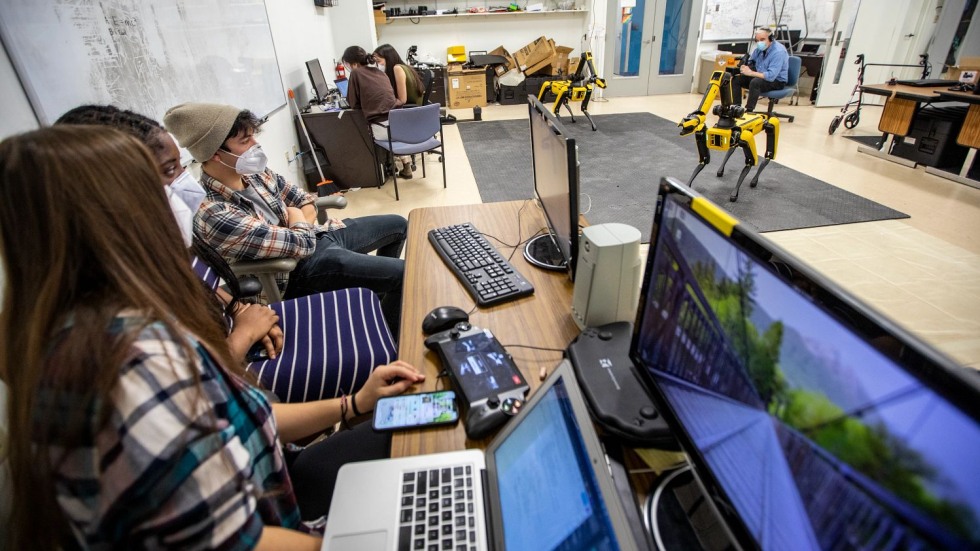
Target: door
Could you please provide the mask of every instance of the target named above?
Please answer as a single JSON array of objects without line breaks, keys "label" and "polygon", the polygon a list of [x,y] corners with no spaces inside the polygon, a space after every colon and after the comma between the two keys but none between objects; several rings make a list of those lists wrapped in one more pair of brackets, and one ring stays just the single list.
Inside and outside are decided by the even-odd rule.
[{"label": "door", "polygon": [[[858,54],[864,54],[866,63],[881,63],[904,64],[914,33],[909,31],[920,18],[920,11],[915,7],[920,0],[843,0],[826,55],[826,60],[816,103],[817,107],[845,105],[850,97],[857,82],[858,66],[854,64]],[[915,69],[879,67],[869,67],[864,75],[863,84],[885,83],[893,76],[897,78],[919,78],[921,72]],[[864,100],[874,102],[874,97],[866,95]]]},{"label": "door", "polygon": [[607,28],[613,31],[607,33],[606,56],[604,64],[608,87],[604,92],[604,96],[641,96],[655,94],[686,93],[691,91],[698,34],[697,25],[700,20],[702,3],[691,0],[613,0],[608,3],[609,10]]}]

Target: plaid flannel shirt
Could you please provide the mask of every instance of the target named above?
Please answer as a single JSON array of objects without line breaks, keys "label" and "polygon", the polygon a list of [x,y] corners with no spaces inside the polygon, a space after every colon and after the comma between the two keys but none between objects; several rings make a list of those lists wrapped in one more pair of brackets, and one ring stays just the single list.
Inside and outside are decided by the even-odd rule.
[{"label": "plaid flannel shirt", "polygon": [[[97,407],[92,408],[89,437],[74,449],[52,448],[53,458],[68,452],[55,477],[56,498],[81,547],[93,549],[137,548],[226,549],[250,549],[257,544],[265,524],[304,530],[286,467],[270,405],[260,392],[223,371],[196,339],[187,334],[173,335],[158,321],[140,329],[121,368],[117,385],[109,395],[110,413],[106,425],[96,426]],[[110,334],[128,333],[145,323],[140,317],[119,318],[114,321]],[[189,359],[182,345],[188,345],[197,353]],[[35,423],[57,423],[57,419],[37,419]],[[195,371],[200,379],[200,392],[194,382]]]},{"label": "plaid flannel shirt", "polygon": [[[229,262],[282,258],[302,259],[312,254],[315,249],[317,234],[344,227],[342,222],[333,221],[325,227],[307,223],[299,223],[287,228],[288,218],[285,207],[299,208],[313,203],[316,196],[302,190],[267,168],[263,173],[242,176],[242,181],[253,188],[279,218],[278,223],[270,223],[261,218],[252,201],[241,193],[228,187],[206,174],[202,174],[201,184],[207,191],[207,198],[196,214],[194,221],[194,230],[198,237],[207,242]],[[281,273],[276,276],[280,289],[285,289],[289,273]]]}]

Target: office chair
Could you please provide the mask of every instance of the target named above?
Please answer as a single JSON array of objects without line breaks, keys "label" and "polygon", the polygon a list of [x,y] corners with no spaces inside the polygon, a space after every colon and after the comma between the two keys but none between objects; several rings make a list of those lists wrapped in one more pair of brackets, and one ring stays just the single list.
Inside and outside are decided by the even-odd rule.
[{"label": "office chair", "polygon": [[[282,295],[275,278],[276,273],[291,272],[296,266],[298,262],[296,258],[276,258],[237,262],[229,266],[238,277],[249,275],[255,276],[259,281],[268,303],[274,303],[282,301]],[[346,198],[342,196],[317,197],[315,204],[319,211],[320,223],[324,222],[326,217],[326,210],[330,208],[341,209],[346,208],[347,204]]]},{"label": "office chair", "polygon": [[780,90],[772,90],[760,95],[760,98],[767,98],[769,101],[767,111],[767,118],[774,116],[778,118],[786,118],[788,122],[794,122],[794,116],[775,112],[773,110],[774,105],[781,99],[793,96],[798,95],[798,83],[801,71],[802,59],[798,56],[790,56],[789,59],[787,82],[784,88]]},{"label": "office chair", "polygon": [[[442,124],[440,114],[440,104],[428,104],[418,107],[390,110],[387,129],[387,140],[375,138],[375,144],[388,152],[389,161],[394,168],[394,156],[406,156],[422,153],[422,161],[423,177],[425,177],[424,153],[438,151],[442,165],[444,189],[446,185],[446,172],[444,147],[442,139]],[[397,173],[393,172],[392,176],[395,188],[396,200],[400,200],[397,182]]]}]

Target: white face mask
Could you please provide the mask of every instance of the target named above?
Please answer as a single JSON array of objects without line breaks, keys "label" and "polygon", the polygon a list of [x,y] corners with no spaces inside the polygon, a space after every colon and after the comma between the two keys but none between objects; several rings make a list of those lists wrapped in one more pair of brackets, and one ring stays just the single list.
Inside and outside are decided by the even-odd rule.
[{"label": "white face mask", "polygon": [[249,175],[261,173],[265,170],[268,162],[268,158],[258,143],[251,147],[240,156],[234,154],[226,151],[229,154],[238,158],[235,167],[236,172],[241,175]]},{"label": "white face mask", "polygon": [[186,247],[190,247],[193,233],[193,225],[194,213],[183,201],[176,193],[172,186],[165,186],[171,210],[175,218],[183,238]]},{"label": "white face mask", "polygon": [[192,213],[196,213],[206,196],[206,192],[197,180],[191,175],[189,171],[185,170],[170,184],[170,190],[185,203]]},{"label": "white face mask", "polygon": [[386,70],[386,66],[385,64],[381,62],[377,62],[376,65],[379,70],[383,72]]}]

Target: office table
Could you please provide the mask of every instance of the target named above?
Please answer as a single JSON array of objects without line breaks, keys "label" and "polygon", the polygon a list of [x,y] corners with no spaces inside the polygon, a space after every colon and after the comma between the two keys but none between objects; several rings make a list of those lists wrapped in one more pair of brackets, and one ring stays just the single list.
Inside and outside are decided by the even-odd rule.
[{"label": "office table", "polygon": [[[302,117],[314,146],[325,177],[334,181],[341,190],[358,187],[380,187],[384,182],[380,164],[375,152],[375,145],[368,123],[361,110],[345,110],[339,111],[303,113]],[[320,181],[314,166],[306,166],[312,156],[304,155],[304,170],[307,174],[308,188]],[[295,124],[301,149],[308,154],[310,147],[296,117]]]},{"label": "office table", "polygon": [[959,92],[947,90],[938,91],[939,99],[969,103],[967,114],[957,139],[959,145],[969,148],[969,152],[958,174],[954,174],[932,167],[926,167],[926,172],[976,188],[980,188],[980,182],[967,177],[976,156],[977,150],[980,146],[980,95],[976,95],[971,92]]},{"label": "office table", "polygon": [[[880,144],[882,148],[878,149],[862,145],[858,147],[858,151],[891,161],[904,166],[915,167],[916,162],[896,156],[890,153],[895,143],[895,136],[903,137],[907,135],[913,120],[921,104],[926,104],[941,100],[939,91],[948,91],[948,86],[930,87],[917,87],[897,84],[892,85],[886,84],[861,85],[862,92],[887,97],[881,116],[878,128],[883,134]],[[891,141],[887,140],[890,133]]]},{"label": "office table", "polygon": [[[528,238],[546,225],[542,210],[532,200],[416,209],[409,214],[405,257],[406,261],[399,349],[399,358],[417,367],[427,375],[420,392],[450,388],[449,380],[437,376],[442,369],[437,356],[425,348],[421,322],[427,313],[438,306],[454,305],[469,311],[476,304],[428,241],[428,230],[456,223],[471,222],[481,231],[512,245]],[[524,261],[522,245],[509,261],[536,288],[533,295],[488,308],[481,308],[470,314],[470,322],[476,326],[490,329],[503,345],[522,344],[563,350],[580,331],[570,315],[573,285],[565,272],[544,271]],[[468,440],[461,422],[455,426],[397,432],[393,435],[391,452],[393,457],[486,447],[490,440]],[[540,384],[539,369],[546,366],[549,372],[561,360],[561,352],[507,347],[533,392]],[[488,238],[506,258],[513,249]]]}]

